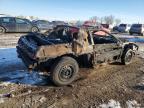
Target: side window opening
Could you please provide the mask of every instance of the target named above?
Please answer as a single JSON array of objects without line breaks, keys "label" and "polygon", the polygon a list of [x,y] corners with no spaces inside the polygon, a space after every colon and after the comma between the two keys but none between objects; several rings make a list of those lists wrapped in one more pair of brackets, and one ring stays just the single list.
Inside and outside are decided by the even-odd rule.
[{"label": "side window opening", "polygon": [[99,32],[98,30],[99,33],[95,33],[93,38],[94,40],[94,44],[106,44],[113,43],[117,43],[117,41],[114,37],[109,34],[104,32],[105,33],[101,33],[104,31]]},{"label": "side window opening", "polygon": [[27,22],[21,19],[16,19],[16,23],[19,24],[27,24]]},{"label": "side window opening", "polygon": [[12,18],[3,18],[2,21],[4,23],[12,23],[13,22]]}]

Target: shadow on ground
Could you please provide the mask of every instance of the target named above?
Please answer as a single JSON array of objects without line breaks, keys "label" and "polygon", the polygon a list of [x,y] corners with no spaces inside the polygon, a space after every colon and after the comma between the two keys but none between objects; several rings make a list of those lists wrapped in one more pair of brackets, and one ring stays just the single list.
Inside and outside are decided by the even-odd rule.
[{"label": "shadow on ground", "polygon": [[138,85],[133,87],[135,90],[144,91],[144,85]]},{"label": "shadow on ground", "polygon": [[53,85],[51,81],[50,80],[49,76],[44,75],[40,75],[39,72],[34,72],[36,71],[31,72],[27,71],[26,67],[24,65],[21,60],[17,58],[17,56],[16,49],[14,48],[9,48],[7,49],[0,49],[0,68],[1,66],[0,71],[0,81],[1,83],[6,82],[14,83],[19,84],[35,85],[44,86],[51,86]]}]

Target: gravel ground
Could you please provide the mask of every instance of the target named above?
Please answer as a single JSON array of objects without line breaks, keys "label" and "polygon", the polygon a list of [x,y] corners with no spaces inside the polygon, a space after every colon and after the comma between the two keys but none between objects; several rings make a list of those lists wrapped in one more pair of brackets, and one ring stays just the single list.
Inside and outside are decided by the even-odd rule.
[{"label": "gravel ground", "polygon": [[[0,94],[3,94],[0,100],[0,107],[6,108],[5,107],[12,108],[10,107],[19,108],[19,107],[26,108],[82,108],[98,108],[96,107],[104,108],[108,108],[108,106],[114,108],[128,108],[128,105],[134,106],[132,108],[138,108],[144,106],[144,96],[143,98],[144,92],[144,60],[136,57],[133,61],[133,63],[127,66],[124,66],[117,63],[115,64],[110,64],[97,67],[94,69],[80,69],[80,73],[79,79],[72,84],[67,86],[61,87],[56,87],[50,82],[49,77],[38,75],[40,74],[28,73],[23,64],[19,60],[14,65],[12,61],[8,61],[12,63],[4,64],[0,70],[1,77],[0,78],[1,82],[0,87],[1,87]],[[5,62],[4,60],[1,64]]]}]

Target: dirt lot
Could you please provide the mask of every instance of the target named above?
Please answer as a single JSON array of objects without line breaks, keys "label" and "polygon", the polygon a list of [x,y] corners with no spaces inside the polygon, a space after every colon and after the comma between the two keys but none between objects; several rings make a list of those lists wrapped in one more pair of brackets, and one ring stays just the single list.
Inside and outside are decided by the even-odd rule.
[{"label": "dirt lot", "polygon": [[[73,84],[63,87],[55,87],[50,81],[48,76],[41,75],[36,72],[32,73],[27,72],[26,68],[23,64],[17,57],[15,48],[8,49],[1,49],[0,52],[0,83],[0,107],[3,108],[12,108],[10,107],[17,108],[74,108],[130,108],[144,108],[144,65],[143,50],[141,50],[140,54],[135,57],[132,64],[125,66],[118,63],[110,64],[105,64],[98,66],[93,69],[80,69],[80,73],[77,79]],[[16,45],[11,45],[7,42],[0,40],[0,47],[13,47]],[[16,34],[13,39],[15,42],[20,34]],[[7,37],[3,36],[3,39],[10,39]]]}]

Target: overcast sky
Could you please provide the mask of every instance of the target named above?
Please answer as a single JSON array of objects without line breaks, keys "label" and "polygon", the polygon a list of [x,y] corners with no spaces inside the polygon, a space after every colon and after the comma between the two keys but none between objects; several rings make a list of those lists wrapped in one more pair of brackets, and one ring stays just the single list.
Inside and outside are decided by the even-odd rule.
[{"label": "overcast sky", "polygon": [[0,13],[13,15],[14,16],[18,15],[31,16],[38,16],[36,17],[44,18],[50,20],[56,19],[59,20],[86,20],[93,16],[98,16],[100,17],[108,15],[113,15],[118,18],[122,19],[122,22],[127,23],[144,23],[144,14],[143,10],[144,4],[144,0],[0,0]]}]

